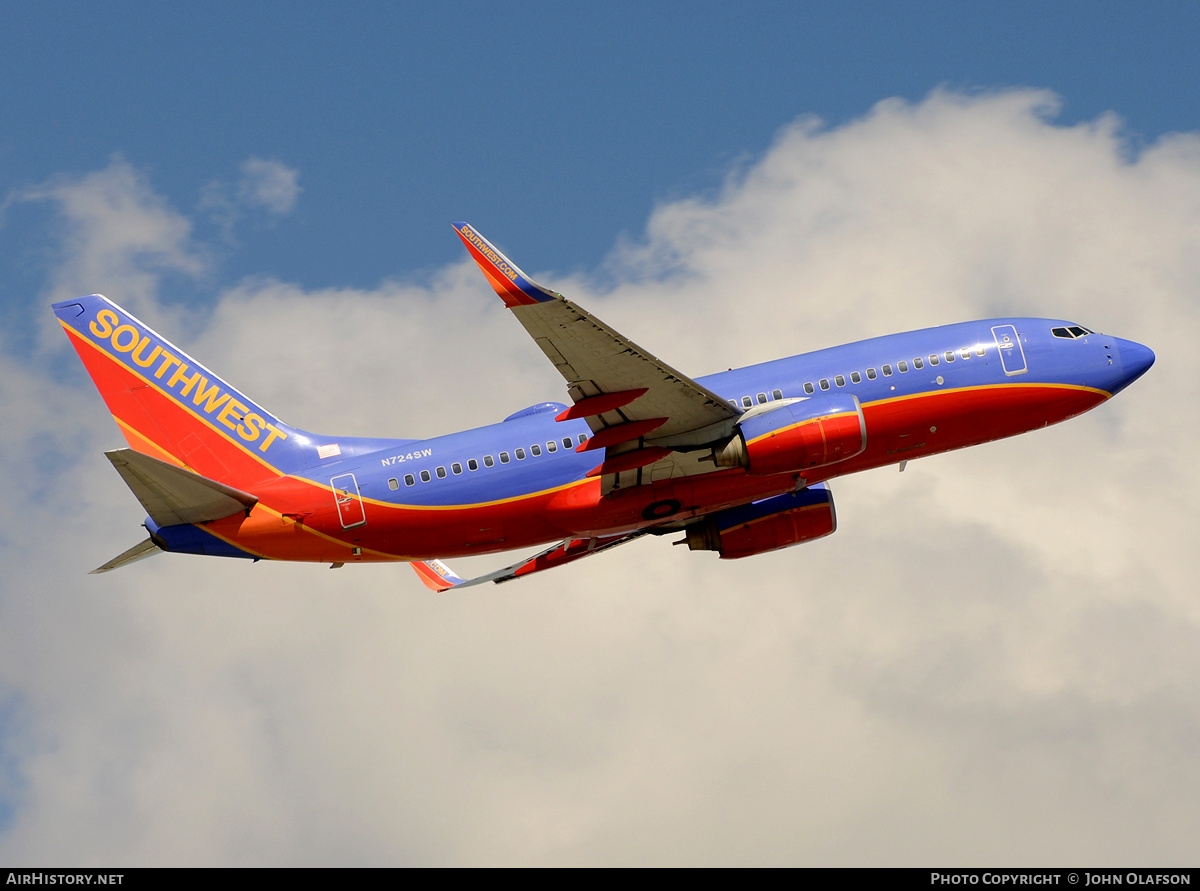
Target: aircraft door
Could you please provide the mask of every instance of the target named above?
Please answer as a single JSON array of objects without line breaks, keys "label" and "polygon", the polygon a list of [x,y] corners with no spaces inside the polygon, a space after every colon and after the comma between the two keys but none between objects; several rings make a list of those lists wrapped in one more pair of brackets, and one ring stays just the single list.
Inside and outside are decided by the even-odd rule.
[{"label": "aircraft door", "polygon": [[336,476],[331,479],[331,487],[334,493],[340,521],[343,527],[347,529],[366,524],[365,511],[355,476],[352,472]]},{"label": "aircraft door", "polygon": [[992,328],[993,335],[999,351],[1001,361],[1005,374],[1010,376],[1027,372],[1026,361],[1019,337],[1013,325],[1000,325]]}]

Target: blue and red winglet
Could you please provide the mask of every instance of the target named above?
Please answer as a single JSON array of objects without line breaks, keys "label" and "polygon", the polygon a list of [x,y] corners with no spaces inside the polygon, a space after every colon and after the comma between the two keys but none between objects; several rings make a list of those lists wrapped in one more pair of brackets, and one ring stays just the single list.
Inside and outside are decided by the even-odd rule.
[{"label": "blue and red winglet", "polygon": [[465,580],[456,575],[448,566],[439,560],[431,560],[427,561],[415,561],[410,564],[421,580],[427,587],[436,592],[441,592],[463,584]]},{"label": "blue and red winglet", "polygon": [[477,263],[493,288],[509,308],[533,305],[556,300],[559,296],[532,281],[514,264],[481,235],[465,222],[458,222],[453,226],[472,257]]}]

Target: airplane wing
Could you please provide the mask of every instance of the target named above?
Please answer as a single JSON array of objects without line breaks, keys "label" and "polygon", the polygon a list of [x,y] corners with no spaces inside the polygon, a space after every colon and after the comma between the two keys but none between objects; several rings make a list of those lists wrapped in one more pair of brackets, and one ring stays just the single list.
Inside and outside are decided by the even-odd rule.
[{"label": "airplane wing", "polygon": [[473,586],[491,581],[497,584],[575,561],[607,550],[647,534],[644,530],[631,533],[595,539],[569,539],[510,566],[469,580],[462,579],[440,560],[420,561],[410,564],[425,585],[436,592]]},{"label": "airplane wing", "polygon": [[656,357],[559,294],[537,285],[467,223],[456,223],[455,229],[493,288],[563,376],[574,405],[557,419],[585,418],[595,435],[579,450],[605,450],[604,460],[594,472],[605,477],[604,491],[658,479],[712,472],[716,465],[701,462],[685,453],[701,449],[730,435],[741,410]]}]

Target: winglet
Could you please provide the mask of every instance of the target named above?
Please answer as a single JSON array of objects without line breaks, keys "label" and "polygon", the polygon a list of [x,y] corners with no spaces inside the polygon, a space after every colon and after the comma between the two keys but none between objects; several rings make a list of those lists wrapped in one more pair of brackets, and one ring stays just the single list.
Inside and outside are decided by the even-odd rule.
[{"label": "winglet", "polygon": [[427,561],[417,561],[410,564],[421,580],[427,587],[436,592],[441,592],[462,584],[464,580],[459,577],[442,562],[438,560],[431,560]]},{"label": "winglet", "polygon": [[453,226],[495,291],[509,308],[534,305],[555,300],[560,296],[537,284],[527,277],[521,270],[469,225],[464,222],[458,222]]}]

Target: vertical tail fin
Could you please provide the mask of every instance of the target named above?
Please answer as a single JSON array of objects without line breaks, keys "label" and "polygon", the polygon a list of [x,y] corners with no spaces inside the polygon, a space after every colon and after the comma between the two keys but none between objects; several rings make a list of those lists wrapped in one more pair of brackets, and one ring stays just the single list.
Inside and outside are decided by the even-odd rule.
[{"label": "vertical tail fin", "polygon": [[96,295],[53,304],[53,309],[131,448],[163,461],[188,468],[199,475],[243,488],[261,480],[303,469],[306,463],[298,448],[300,440],[310,441],[306,434],[287,425],[105,297]]}]

